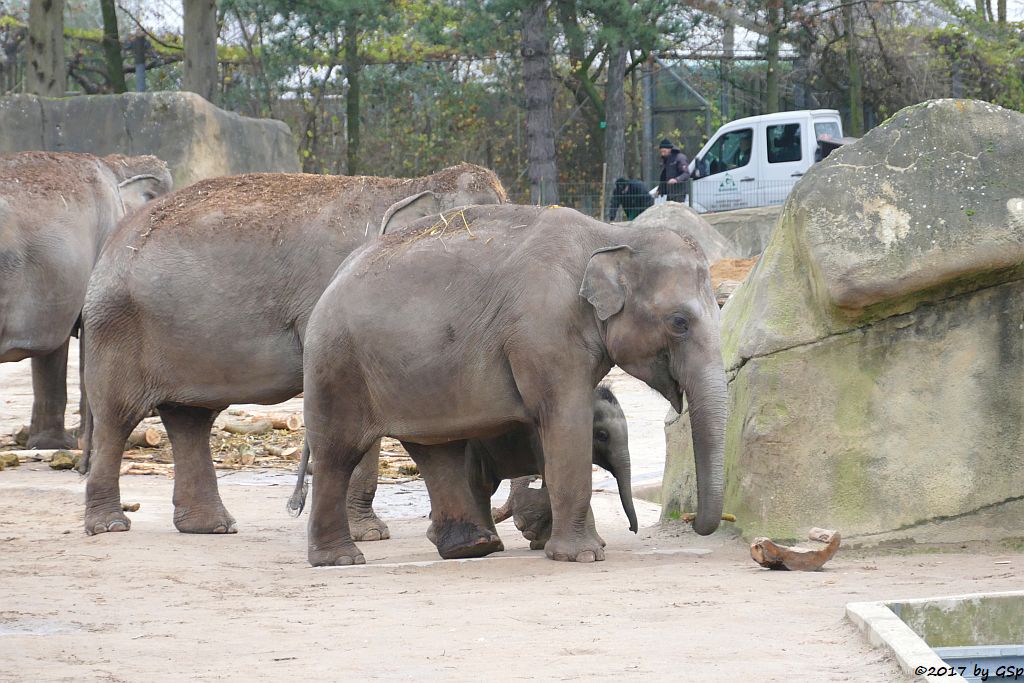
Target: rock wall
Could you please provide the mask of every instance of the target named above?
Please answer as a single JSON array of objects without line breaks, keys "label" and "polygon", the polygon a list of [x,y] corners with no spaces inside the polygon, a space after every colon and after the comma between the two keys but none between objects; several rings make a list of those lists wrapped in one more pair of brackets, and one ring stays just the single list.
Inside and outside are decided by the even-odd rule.
[{"label": "rock wall", "polygon": [[[723,310],[723,353],[728,374],[731,412],[727,429],[725,511],[736,514],[743,535],[795,539],[815,525],[842,530],[845,540],[861,544],[902,541],[938,543],[1021,538],[1024,531],[1024,115],[981,102],[942,99],[911,107],[811,169],[793,192],[761,261]],[[666,513],[696,509],[687,417],[671,415],[667,426],[668,458],[663,495]]]},{"label": "rock wall", "polygon": [[147,92],[51,99],[28,95],[13,95],[0,98],[0,153],[33,150],[83,152],[104,155],[113,153],[154,155],[169,163],[176,189],[208,177],[258,171],[300,171],[295,144],[288,126],[277,120],[248,118],[218,108],[192,92]]},{"label": "rock wall", "polygon": [[733,258],[749,258],[761,254],[766,246],[782,212],[782,205],[701,214],[703,218],[733,245]]}]

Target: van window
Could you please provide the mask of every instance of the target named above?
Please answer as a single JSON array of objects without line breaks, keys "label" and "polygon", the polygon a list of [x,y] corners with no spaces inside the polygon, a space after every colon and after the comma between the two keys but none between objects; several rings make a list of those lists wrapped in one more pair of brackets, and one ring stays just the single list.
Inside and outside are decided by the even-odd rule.
[{"label": "van window", "polygon": [[723,134],[712,146],[707,152],[702,160],[702,165],[707,167],[707,175],[713,175],[745,166],[750,162],[753,136],[753,129],[741,129]]},{"label": "van window", "polygon": [[841,134],[839,124],[833,121],[824,121],[822,122],[817,122],[814,124],[816,140],[823,138],[833,140],[837,140],[841,138]]},{"label": "van window", "polygon": [[766,127],[768,163],[780,163],[800,161],[802,157],[801,136],[801,123],[790,123],[786,124],[772,125]]}]

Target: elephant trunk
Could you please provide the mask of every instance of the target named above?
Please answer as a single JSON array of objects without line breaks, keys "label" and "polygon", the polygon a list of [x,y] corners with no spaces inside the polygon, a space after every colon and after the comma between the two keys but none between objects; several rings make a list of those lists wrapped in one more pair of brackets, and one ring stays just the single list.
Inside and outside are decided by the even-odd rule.
[{"label": "elephant trunk", "polygon": [[723,508],[724,466],[724,447],[727,412],[727,390],[724,371],[721,365],[716,364],[690,378],[685,387],[685,391],[689,410],[697,482],[698,506],[696,517],[693,523],[694,530],[701,535],[709,535],[719,527]]},{"label": "elephant trunk", "polygon": [[631,469],[629,453],[627,451],[613,457],[613,468],[612,473],[616,480],[621,504],[630,524],[629,529],[636,534],[638,530],[638,524],[632,496],[631,479]]}]

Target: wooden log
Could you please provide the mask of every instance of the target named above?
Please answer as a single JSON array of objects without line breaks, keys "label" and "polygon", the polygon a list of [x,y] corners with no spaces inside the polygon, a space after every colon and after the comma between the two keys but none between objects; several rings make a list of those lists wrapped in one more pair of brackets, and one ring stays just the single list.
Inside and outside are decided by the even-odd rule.
[{"label": "wooden log", "polygon": [[15,444],[23,447],[27,445],[29,434],[29,425],[21,425],[14,433]]},{"label": "wooden log", "polygon": [[823,548],[811,549],[785,546],[777,544],[765,537],[754,538],[750,551],[752,559],[763,567],[775,570],[818,571],[832,558],[840,547],[841,539],[840,534],[836,531],[814,528],[809,535],[810,540],[818,540],[828,544]]},{"label": "wooden log", "polygon": [[297,446],[287,447],[280,447],[269,444],[265,444],[264,447],[265,452],[272,457],[289,460],[298,460],[302,450]]},{"label": "wooden log", "polygon": [[301,416],[297,414],[273,414],[265,416],[265,419],[269,419],[274,429],[278,429],[290,431],[298,431],[303,425]]},{"label": "wooden log", "polygon": [[234,434],[243,435],[257,435],[266,433],[272,430],[273,426],[270,420],[264,419],[260,419],[251,422],[233,421],[226,421],[222,427],[224,431]]},{"label": "wooden log", "polygon": [[141,427],[134,430],[129,437],[126,443],[126,448],[155,448],[160,446],[163,440],[163,436],[160,431],[152,427]]},{"label": "wooden log", "polygon": [[3,451],[4,454],[12,454],[16,456],[20,462],[47,462],[51,461],[54,454],[63,451],[71,452],[74,455],[81,455],[81,450],[53,449],[17,449],[13,450]]},{"label": "wooden log", "polygon": [[[696,513],[683,513],[680,518],[683,522],[692,523],[696,518]],[[736,522],[736,518],[733,514],[729,513],[723,513],[721,517],[722,521],[732,522],[732,523]]]},{"label": "wooden log", "polygon": [[129,512],[136,512],[141,508],[140,503],[134,502],[136,503],[122,503],[122,511]]}]

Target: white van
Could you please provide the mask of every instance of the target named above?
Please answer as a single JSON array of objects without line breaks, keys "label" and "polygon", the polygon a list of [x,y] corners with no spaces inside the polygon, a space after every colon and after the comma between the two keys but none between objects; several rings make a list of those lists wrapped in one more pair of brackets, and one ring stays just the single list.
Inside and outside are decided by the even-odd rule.
[{"label": "white van", "polygon": [[822,109],[783,112],[740,119],[721,126],[695,157],[689,166],[693,182],[693,206],[699,213],[782,204],[797,181],[819,157],[818,140],[843,140],[841,119],[838,110]]}]

